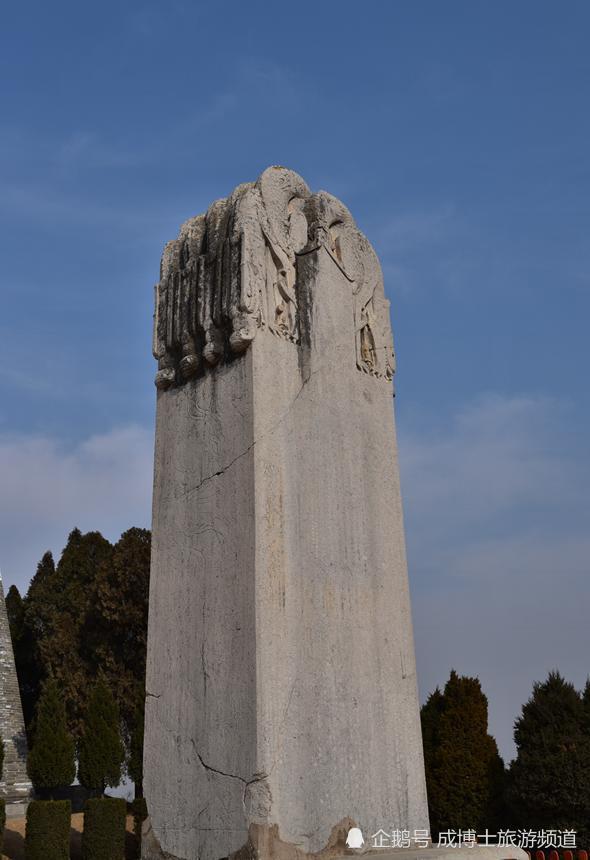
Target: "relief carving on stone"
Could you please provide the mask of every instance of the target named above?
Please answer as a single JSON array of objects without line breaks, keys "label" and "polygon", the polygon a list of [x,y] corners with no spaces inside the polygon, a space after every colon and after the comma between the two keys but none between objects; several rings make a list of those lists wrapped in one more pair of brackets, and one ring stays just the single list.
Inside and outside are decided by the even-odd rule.
[{"label": "relief carving on stone", "polygon": [[299,175],[281,167],[270,167],[255,182],[238,186],[229,198],[216,201],[205,214],[189,219],[181,228],[178,238],[166,244],[162,258],[160,280],[156,286],[153,351],[159,365],[155,384],[162,390],[181,383],[235,354],[244,353],[260,328],[296,344],[300,341],[297,278],[297,257],[323,245],[349,281],[355,309],[350,331],[356,342],[357,367],[370,375],[391,379],[394,369],[389,305],[384,295],[381,271],[376,255],[342,203],[324,191],[313,195]]}]

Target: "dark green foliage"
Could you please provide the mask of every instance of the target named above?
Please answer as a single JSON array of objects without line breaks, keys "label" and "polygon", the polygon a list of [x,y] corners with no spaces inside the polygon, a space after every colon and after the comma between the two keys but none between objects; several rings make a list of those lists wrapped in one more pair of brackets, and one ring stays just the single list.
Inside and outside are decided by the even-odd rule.
[{"label": "dark green foliage", "polygon": [[86,801],[84,816],[84,829],[82,839],[82,860],[125,860],[126,806],[125,799],[115,798],[96,798]]},{"label": "dark green foliage", "polygon": [[16,640],[20,639],[24,622],[24,608],[23,601],[17,586],[11,585],[6,595],[5,600],[6,607],[13,647]]},{"label": "dark green foliage", "polygon": [[71,805],[69,801],[33,801],[28,805],[25,841],[25,860],[69,860],[71,813]]},{"label": "dark green foliage", "polygon": [[89,663],[85,647],[86,628],[88,616],[93,613],[96,602],[96,582],[99,570],[103,564],[107,563],[112,553],[112,545],[98,532],[82,533],[75,528],[71,533],[53,576],[43,589],[43,611],[42,631],[39,647],[45,676],[52,675],[58,680],[66,702],[69,726],[75,736],[79,737],[92,679],[96,677],[96,666]]},{"label": "dark green foliage", "polygon": [[137,797],[131,804],[131,813],[134,819],[134,831],[137,837],[141,835],[141,827],[143,822],[147,817],[147,803],[144,797]]},{"label": "dark green foliage", "polygon": [[0,854],[1,852],[3,843],[4,833],[6,821],[6,814],[5,799],[0,797]]},{"label": "dark green foliage", "polygon": [[88,617],[85,633],[88,663],[94,665],[94,675],[99,671],[104,674],[118,703],[129,743],[130,762],[137,793],[141,794],[142,788],[143,725],[149,584],[151,533],[145,529],[133,528],[122,534],[107,561],[102,565],[97,574],[94,610]]},{"label": "dark green foliage", "polygon": [[74,780],[76,773],[74,740],[68,732],[64,700],[55,678],[50,678],[45,685],[38,706],[35,724],[34,740],[33,745],[29,752],[27,766],[29,776],[36,788],[49,790],[70,785]]},{"label": "dark green foliage", "polygon": [[462,830],[495,827],[498,821],[503,790],[504,768],[495,740],[487,733],[487,698],[483,693],[478,679],[458,676],[453,670],[443,692],[435,690],[422,708],[421,715],[431,830],[434,835],[446,829]]},{"label": "dark green foliage", "polygon": [[514,735],[518,754],[510,767],[507,800],[514,825],[532,828],[575,829],[578,835],[578,846],[586,848],[590,843],[590,696],[588,685],[582,696],[557,672],[551,672],[545,682],[534,684],[532,696],[523,707],[521,716],[516,721]]},{"label": "dark green foliage", "polygon": [[38,566],[37,571],[30,585],[27,597],[23,600],[14,585],[9,591],[6,599],[11,635],[25,723],[30,742],[30,732],[40,691],[42,672],[38,643],[38,633],[34,625],[36,608],[34,597],[39,581],[47,574],[55,571],[51,553],[46,553]]},{"label": "dark green foliage", "polygon": [[10,591],[7,597],[17,670],[29,745],[33,746],[34,716],[44,678],[55,677],[65,701],[69,729],[76,738],[80,738],[90,690],[99,672],[104,675],[119,706],[126,742],[129,746],[130,766],[136,776],[137,792],[141,794],[141,767],[143,736],[143,717],[151,534],[145,529],[131,528],[113,546],[97,532],[82,534],[78,528],[71,532],[57,567],[50,552],[45,553],[32,580],[26,597],[22,601],[16,589]]},{"label": "dark green foliage", "polygon": [[127,771],[135,786],[135,797],[141,797],[143,793],[143,749],[144,727],[144,714],[145,696],[138,697],[136,714],[132,731],[131,731],[129,743],[129,757],[127,767]]},{"label": "dark green foliage", "polygon": [[85,715],[83,733],[79,746],[79,782],[89,790],[104,792],[106,785],[117,786],[121,779],[125,751],[121,737],[119,711],[117,704],[104,677],[101,675],[93,688]]}]

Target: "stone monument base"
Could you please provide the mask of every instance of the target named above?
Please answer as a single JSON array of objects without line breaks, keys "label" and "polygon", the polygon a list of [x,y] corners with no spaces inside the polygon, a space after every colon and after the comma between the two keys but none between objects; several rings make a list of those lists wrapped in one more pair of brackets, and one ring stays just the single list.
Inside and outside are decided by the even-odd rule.
[{"label": "stone monument base", "polygon": [[[296,845],[281,841],[277,826],[250,825],[247,843],[228,858],[220,856],[218,860],[350,860],[355,857],[384,860],[530,860],[529,855],[521,848],[514,846],[507,846],[439,847],[434,845],[424,848],[377,849],[371,847],[359,849],[346,848],[346,834],[354,822],[345,821],[334,828],[325,848],[316,853],[307,853]],[[187,860],[172,855],[162,850],[153,831],[149,817],[143,822],[142,833],[142,860]]]},{"label": "stone monument base", "polygon": [[7,802],[5,809],[7,819],[21,818],[26,816],[28,806],[30,802],[30,798],[27,799],[9,803]]}]

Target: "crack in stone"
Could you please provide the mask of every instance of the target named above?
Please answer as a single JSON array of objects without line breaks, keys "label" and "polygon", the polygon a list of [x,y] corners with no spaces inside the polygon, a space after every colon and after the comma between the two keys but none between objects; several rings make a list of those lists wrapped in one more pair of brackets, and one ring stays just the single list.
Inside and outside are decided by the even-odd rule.
[{"label": "crack in stone", "polygon": [[238,775],[229,773],[213,767],[207,764],[202,757],[199,751],[197,750],[195,741],[191,737],[191,743],[200,762],[204,769],[217,774],[230,778],[235,779],[243,783],[246,789],[249,786],[257,782],[267,779],[267,773],[256,774],[250,779],[248,780]]},{"label": "crack in stone", "polygon": [[149,697],[158,699],[161,698],[161,694],[155,694],[150,692],[146,690],[146,698]]},{"label": "crack in stone", "polygon": [[183,498],[191,495],[199,491],[205,484],[228,471],[236,462],[248,454],[254,447],[257,444],[268,435],[272,434],[286,418],[296,402],[308,380],[305,380],[288,408],[282,416],[267,430],[256,439],[242,452],[235,457],[222,469],[204,478],[194,487],[189,489],[183,494]]},{"label": "crack in stone", "polygon": [[270,435],[281,425],[291,412],[304,389],[311,379],[319,373],[330,369],[330,365],[324,365],[311,372],[303,381],[299,389],[291,402],[283,414],[266,430],[243,451],[237,455],[223,468],[202,479],[196,486],[186,490],[179,498],[186,498],[197,492],[206,484],[212,480],[224,474],[239,460],[245,456],[260,442],[269,435]]}]

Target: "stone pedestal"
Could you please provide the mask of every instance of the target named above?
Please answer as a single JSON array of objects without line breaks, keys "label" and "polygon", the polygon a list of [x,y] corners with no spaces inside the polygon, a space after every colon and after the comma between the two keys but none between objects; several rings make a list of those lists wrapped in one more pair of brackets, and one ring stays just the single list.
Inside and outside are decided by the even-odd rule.
[{"label": "stone pedestal", "polygon": [[313,196],[296,173],[272,167],[255,184],[244,186],[183,227],[179,239],[166,248],[157,296],[155,352],[159,362],[148,655],[144,788],[149,811],[143,857],[215,860],[237,853],[264,858],[340,851],[343,827],[428,829],[424,773],[393,412],[393,353],[388,309],[377,258],[341,203],[323,192]]}]

